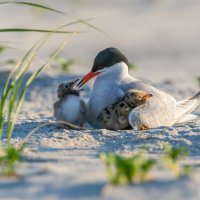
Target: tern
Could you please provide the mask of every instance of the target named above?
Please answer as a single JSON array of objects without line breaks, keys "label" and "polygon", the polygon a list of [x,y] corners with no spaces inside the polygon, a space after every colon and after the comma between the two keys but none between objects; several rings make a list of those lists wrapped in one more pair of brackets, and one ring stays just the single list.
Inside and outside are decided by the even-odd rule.
[{"label": "tern", "polygon": [[[116,48],[110,47],[112,48],[107,48],[97,54],[96,58],[94,60],[93,66],[90,72],[79,82],[77,86],[80,87],[93,78],[96,77],[87,106],[88,112],[88,120],[91,125],[97,128],[104,128],[101,123],[98,122],[97,118],[101,111],[110,105],[114,104],[125,96],[129,90],[133,89],[136,90],[140,90],[153,95],[146,103],[148,105],[148,109],[146,113],[151,113],[151,115],[154,115],[154,126],[171,126],[176,123],[179,123],[189,121],[197,117],[196,115],[190,114],[200,103],[200,92],[193,97],[185,99],[181,101],[177,101],[174,97],[156,88],[152,85],[145,82],[137,79],[131,76],[128,71],[128,60],[125,55]],[[114,130],[114,124],[113,127]]]}]

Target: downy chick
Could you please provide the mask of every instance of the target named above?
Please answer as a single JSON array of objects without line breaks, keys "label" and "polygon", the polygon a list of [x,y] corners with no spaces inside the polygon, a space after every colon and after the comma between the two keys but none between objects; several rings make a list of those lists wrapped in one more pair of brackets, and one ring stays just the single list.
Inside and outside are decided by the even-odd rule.
[{"label": "downy chick", "polygon": [[60,84],[57,91],[57,95],[59,99],[55,104],[54,102],[54,115],[58,121],[70,122],[71,123],[82,127],[85,121],[86,111],[86,106],[83,100],[80,99],[80,91],[81,93],[82,89],[75,89],[74,87],[78,80],[77,78],[77,80],[63,83]]},{"label": "downy chick", "polygon": [[128,120],[130,118],[128,117],[131,110],[145,103],[145,102],[148,98],[152,96],[152,94],[148,94],[142,91],[138,90],[129,90],[123,98],[117,102],[105,108],[99,115],[97,119],[102,125],[104,127],[108,129],[118,130],[121,129],[125,129],[130,128],[130,125]]}]

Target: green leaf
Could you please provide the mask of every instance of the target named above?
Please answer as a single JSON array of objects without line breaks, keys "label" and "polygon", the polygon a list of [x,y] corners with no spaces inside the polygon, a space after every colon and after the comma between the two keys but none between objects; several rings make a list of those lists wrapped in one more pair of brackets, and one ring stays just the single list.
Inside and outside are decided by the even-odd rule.
[{"label": "green leaf", "polygon": [[130,157],[126,157],[113,154],[110,153],[106,154],[106,153],[101,155],[101,158],[105,164],[108,177],[111,183],[115,185],[133,183],[139,183],[145,181],[149,181],[150,179],[150,173],[151,169],[155,166],[156,162],[156,160],[150,158],[146,155],[142,153],[138,153]]},{"label": "green leaf", "polygon": [[18,163],[21,159],[23,152],[24,146],[22,146],[18,147],[18,148],[14,146],[9,145],[3,148],[0,148],[0,166],[2,175],[7,176],[12,176],[16,175],[15,170],[15,168]]}]

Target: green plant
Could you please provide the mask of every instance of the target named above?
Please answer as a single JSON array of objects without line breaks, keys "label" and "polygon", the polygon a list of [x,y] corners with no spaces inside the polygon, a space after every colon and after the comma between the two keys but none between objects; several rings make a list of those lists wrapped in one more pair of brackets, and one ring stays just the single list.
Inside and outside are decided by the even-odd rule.
[{"label": "green plant", "polygon": [[137,68],[137,65],[133,63],[129,63],[128,65],[129,69],[134,70],[138,69]]},{"label": "green plant", "polygon": [[188,155],[188,151],[185,147],[173,148],[169,145],[166,145],[164,151],[163,155],[161,155],[160,159],[153,159],[149,157],[146,153],[142,152],[137,153],[131,157],[127,157],[118,155],[111,153],[104,153],[100,156],[105,165],[108,178],[110,183],[114,185],[134,183],[139,183],[148,181],[152,179],[151,173],[153,168],[159,166],[163,169],[167,169],[171,170],[177,179],[183,175],[189,175],[191,172],[191,166],[189,165],[182,166],[181,161]]},{"label": "green plant", "polygon": [[2,175],[7,176],[15,176],[16,174],[15,169],[17,164],[19,164],[19,162],[21,159],[23,151],[24,146],[16,147],[9,145],[4,148],[1,148],[0,151],[0,161],[1,171],[0,171]]},{"label": "green plant", "polygon": [[151,169],[155,166],[156,162],[156,160],[151,158],[146,154],[142,153],[138,153],[130,157],[125,157],[118,155],[110,153],[105,153],[101,155],[101,158],[105,164],[108,177],[110,182],[115,185],[133,183],[138,183],[146,181],[150,181],[152,178],[150,173]]},{"label": "green plant", "polygon": [[187,155],[188,157],[189,152],[188,151],[185,147],[173,148],[169,145],[166,145],[165,147],[164,154],[162,158],[163,161],[167,168],[169,168],[173,173],[176,177],[179,177],[183,175],[189,174],[191,170],[191,166],[187,165],[188,166],[183,166],[182,167],[181,162]]}]

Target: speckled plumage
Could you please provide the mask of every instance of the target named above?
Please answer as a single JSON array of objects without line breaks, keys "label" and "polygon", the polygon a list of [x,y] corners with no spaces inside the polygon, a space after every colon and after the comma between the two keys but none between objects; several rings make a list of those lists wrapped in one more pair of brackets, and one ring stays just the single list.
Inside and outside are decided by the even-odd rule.
[{"label": "speckled plumage", "polygon": [[128,119],[129,114],[131,110],[145,103],[146,99],[144,97],[149,95],[150,98],[153,95],[149,94],[148,94],[142,91],[136,90],[129,90],[123,98],[117,102],[107,107],[101,111],[97,118],[98,121],[104,128],[117,130],[121,129],[125,129],[130,128],[130,125]]}]

